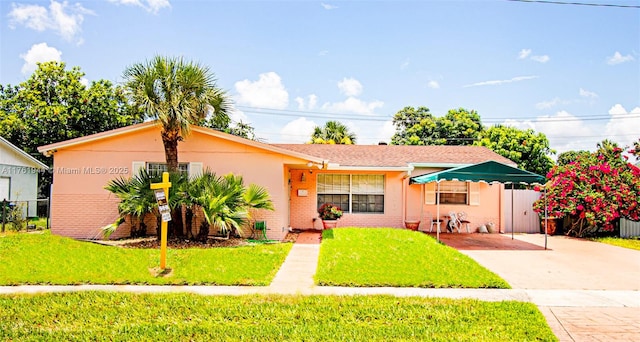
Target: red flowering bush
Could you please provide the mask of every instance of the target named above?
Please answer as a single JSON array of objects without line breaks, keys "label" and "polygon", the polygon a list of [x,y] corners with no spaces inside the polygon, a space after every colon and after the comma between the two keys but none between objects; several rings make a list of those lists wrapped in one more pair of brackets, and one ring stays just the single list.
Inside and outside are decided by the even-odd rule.
[{"label": "red flowering bush", "polygon": [[547,175],[548,181],[546,186],[547,196],[546,201],[543,196],[534,203],[534,210],[539,213],[545,213],[545,202],[548,215],[560,218],[568,217],[571,224],[567,232],[568,235],[583,236],[592,235],[600,231],[613,231],[616,222],[622,217],[634,220],[640,220],[640,209],[637,205],[640,201],[640,169],[628,162],[626,156],[621,155],[624,150],[605,140],[596,152],[577,156],[576,160],[565,165],[555,165]]}]

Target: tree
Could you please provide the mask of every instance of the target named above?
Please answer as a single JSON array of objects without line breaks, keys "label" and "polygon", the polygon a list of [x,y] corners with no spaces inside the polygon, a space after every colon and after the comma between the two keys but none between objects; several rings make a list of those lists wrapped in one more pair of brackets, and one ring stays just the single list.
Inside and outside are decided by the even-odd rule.
[{"label": "tree", "polygon": [[[121,87],[113,86],[111,82],[104,80],[94,81],[87,87],[82,83],[83,74],[78,66],[67,70],[64,62],[53,62],[40,63],[29,79],[18,86],[0,86],[0,135],[47,165],[52,166],[53,161],[37,152],[36,147],[125,126],[142,121],[142,114],[129,105]],[[40,195],[49,196],[48,186],[51,182],[51,173],[45,173],[40,176]]]},{"label": "tree", "polygon": [[209,116],[220,125],[229,122],[228,113],[230,103],[225,91],[217,87],[215,78],[209,68],[193,62],[189,62],[179,58],[157,56],[149,61],[132,65],[124,71],[125,86],[132,101],[143,110],[147,118],[157,119],[162,126],[161,133],[167,165],[167,169],[171,172],[177,171],[178,165],[178,142],[190,133],[190,125],[202,123]]},{"label": "tree", "polygon": [[474,109],[470,111],[463,108],[449,110],[445,116],[441,117],[434,117],[429,111],[428,107],[420,107],[416,109],[412,107],[405,107],[394,115],[393,123],[396,128],[396,132],[392,138],[392,144],[397,145],[472,145],[478,138],[483,129],[480,117]]},{"label": "tree", "polygon": [[604,141],[599,144],[597,152],[577,155],[576,160],[564,165],[556,165],[548,174],[549,181],[546,187],[546,199],[543,197],[534,203],[534,210],[540,213],[547,211],[551,216],[568,218],[570,225],[567,234],[581,237],[596,234],[601,231],[611,232],[621,217],[625,217],[634,220],[640,220],[640,169],[628,162],[622,154],[623,149],[608,141]]},{"label": "tree", "polygon": [[549,155],[556,153],[549,146],[549,141],[543,133],[537,133],[531,129],[522,130],[514,127],[498,125],[495,125],[482,132],[480,136],[480,140],[475,142],[474,145],[481,146],[485,146],[497,153],[517,163],[518,167],[525,170],[542,175],[546,174],[554,164]]},{"label": "tree", "polygon": [[567,151],[559,154],[557,160],[557,164],[560,165],[566,165],[576,160],[578,156],[591,154],[590,153],[589,151],[579,150],[581,151]]},{"label": "tree", "polygon": [[436,119],[430,112],[429,108],[421,106],[416,109],[413,107],[408,106],[397,112],[394,116],[393,121],[396,131],[391,140],[391,145],[425,145],[436,144]]},{"label": "tree", "polygon": [[437,119],[437,130],[440,141],[444,140],[446,145],[473,145],[474,142],[478,140],[483,129],[479,114],[474,110],[469,111],[463,108],[449,110],[448,113],[443,117]]},{"label": "tree", "polygon": [[356,143],[356,136],[354,133],[350,132],[347,126],[337,121],[327,121],[324,127],[316,126],[312,134],[310,144],[346,144],[348,145]]}]

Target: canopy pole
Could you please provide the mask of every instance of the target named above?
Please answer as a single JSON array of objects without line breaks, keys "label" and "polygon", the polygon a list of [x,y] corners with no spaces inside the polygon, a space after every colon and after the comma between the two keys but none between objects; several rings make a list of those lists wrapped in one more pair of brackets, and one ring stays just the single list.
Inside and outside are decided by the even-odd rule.
[{"label": "canopy pole", "polygon": [[511,235],[513,241],[514,239],[514,184],[512,181],[511,186],[511,215]]},{"label": "canopy pole", "polygon": [[544,231],[545,237],[545,250],[547,250],[547,235],[548,215],[547,198],[547,194],[546,187],[545,185],[544,192],[544,196],[545,214],[545,227]]},{"label": "canopy pole", "polygon": [[435,219],[437,227],[437,239],[438,243],[440,241],[439,237],[440,233],[440,208],[439,187],[440,183],[441,182],[437,181],[436,202],[437,200],[437,214]]}]

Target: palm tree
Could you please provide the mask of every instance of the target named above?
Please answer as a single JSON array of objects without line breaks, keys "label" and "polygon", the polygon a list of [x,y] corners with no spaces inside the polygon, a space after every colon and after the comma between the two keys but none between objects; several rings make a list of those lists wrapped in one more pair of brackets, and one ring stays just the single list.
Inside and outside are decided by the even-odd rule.
[{"label": "palm tree", "polygon": [[356,144],[356,137],[354,133],[350,132],[347,126],[337,121],[327,121],[324,127],[316,126],[312,135],[310,143],[315,144]]},{"label": "palm tree", "polygon": [[228,114],[230,103],[225,91],[217,87],[214,75],[208,68],[197,63],[185,61],[181,58],[176,58],[157,56],[145,63],[137,63],[127,68],[124,72],[125,86],[132,100],[142,108],[147,118],[157,119],[162,126],[161,135],[164,146],[168,172],[177,172],[178,164],[178,142],[190,133],[190,125],[202,123],[207,116],[214,116],[218,122],[229,122]]}]

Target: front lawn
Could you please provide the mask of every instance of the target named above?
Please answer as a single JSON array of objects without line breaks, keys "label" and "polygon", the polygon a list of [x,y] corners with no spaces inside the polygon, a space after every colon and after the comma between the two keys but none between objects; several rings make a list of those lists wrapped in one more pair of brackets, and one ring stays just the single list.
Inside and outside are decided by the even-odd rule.
[{"label": "front lawn", "polygon": [[608,244],[617,246],[636,250],[640,250],[640,238],[634,238],[636,239],[629,238],[607,237],[597,238],[593,240]]},{"label": "front lawn", "polygon": [[433,238],[422,233],[403,229],[383,228],[340,228],[324,231],[317,272],[315,278],[318,285],[372,287],[390,286],[399,287],[422,287],[489,288],[510,288],[506,282],[468,257],[449,247],[439,243]]},{"label": "front lawn", "polygon": [[21,234],[0,234],[0,285],[37,284],[197,284],[232,285],[268,285],[271,281],[290,250],[292,244],[286,243],[227,248],[189,249],[167,249],[167,267],[172,269],[172,273],[165,277],[155,277],[150,270],[159,265],[159,249],[132,249],[100,245],[89,242],[83,242],[50,234],[48,231],[43,233]]},{"label": "front lawn", "polygon": [[484,302],[470,299],[456,300],[452,299],[379,296],[278,296],[274,295],[228,296],[202,296],[190,294],[141,294],[98,292],[80,292],[34,295],[0,295],[0,340],[33,341],[87,340],[96,341],[160,340],[167,341],[246,341],[380,341],[399,340],[422,341],[557,341],[543,317],[534,304],[511,301],[499,302]]}]

